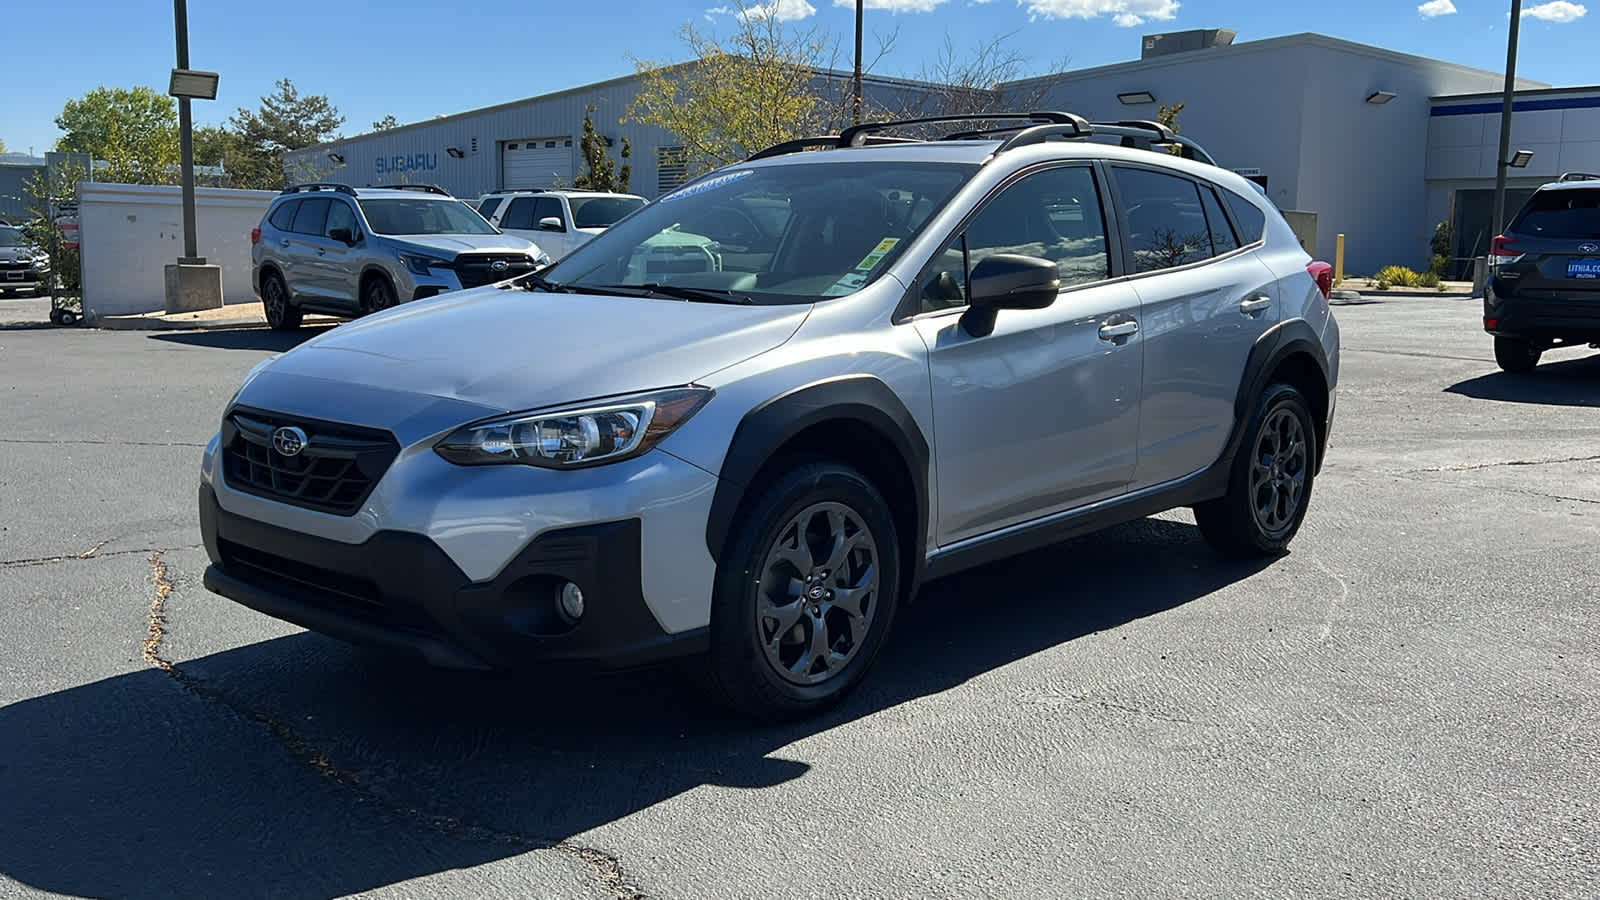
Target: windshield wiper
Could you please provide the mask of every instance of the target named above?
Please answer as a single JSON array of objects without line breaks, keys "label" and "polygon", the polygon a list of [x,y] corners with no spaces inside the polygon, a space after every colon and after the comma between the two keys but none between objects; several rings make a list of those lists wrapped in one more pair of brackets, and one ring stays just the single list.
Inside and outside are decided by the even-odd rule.
[{"label": "windshield wiper", "polygon": [[633,285],[608,285],[596,286],[606,290],[631,292],[638,296],[659,295],[687,301],[706,302],[740,305],[755,305],[755,300],[748,296],[737,294],[730,290],[691,287],[656,283],[644,283]]}]

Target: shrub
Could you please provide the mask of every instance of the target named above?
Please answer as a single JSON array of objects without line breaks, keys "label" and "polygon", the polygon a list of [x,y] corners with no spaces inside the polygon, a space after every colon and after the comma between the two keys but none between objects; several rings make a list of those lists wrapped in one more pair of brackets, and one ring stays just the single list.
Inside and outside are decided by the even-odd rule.
[{"label": "shrub", "polygon": [[1401,266],[1391,265],[1383,268],[1378,272],[1376,278],[1380,283],[1387,282],[1393,285],[1408,287],[1416,287],[1420,276],[1416,272]]},{"label": "shrub", "polygon": [[1442,287],[1441,278],[1436,272],[1431,271],[1418,275],[1416,286],[1424,288],[1438,288]]},{"label": "shrub", "polygon": [[1380,291],[1384,291],[1388,290],[1392,287],[1392,283],[1381,278],[1379,278],[1375,284],[1375,288]]},{"label": "shrub", "polygon": [[1442,280],[1447,274],[1450,261],[1448,255],[1440,255],[1436,254],[1431,258],[1430,265],[1430,273]]}]

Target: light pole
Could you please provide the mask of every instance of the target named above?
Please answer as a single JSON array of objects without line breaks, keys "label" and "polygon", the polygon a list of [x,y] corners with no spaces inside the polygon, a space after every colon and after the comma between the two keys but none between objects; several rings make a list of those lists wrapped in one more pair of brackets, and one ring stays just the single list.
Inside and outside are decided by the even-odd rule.
[{"label": "light pole", "polygon": [[855,29],[854,65],[852,95],[853,103],[853,124],[860,124],[861,120],[862,90],[862,71],[863,17],[864,0],[856,0]]},{"label": "light pole", "polygon": [[1510,27],[1509,32],[1498,152],[1497,157],[1493,228],[1496,235],[1503,233],[1505,222],[1505,203],[1507,168],[1512,164],[1509,158],[1512,116],[1515,87],[1515,72],[1520,20],[1521,0],[1512,0]]},{"label": "light pole", "polygon": [[206,264],[205,258],[198,255],[197,247],[191,99],[214,100],[217,94],[218,74],[189,69],[189,57],[186,0],[174,0],[174,18],[177,65],[170,74],[169,95],[177,98],[179,104],[180,153],[183,216],[184,250],[176,265],[165,266],[167,313],[220,307],[223,303],[220,266]]}]

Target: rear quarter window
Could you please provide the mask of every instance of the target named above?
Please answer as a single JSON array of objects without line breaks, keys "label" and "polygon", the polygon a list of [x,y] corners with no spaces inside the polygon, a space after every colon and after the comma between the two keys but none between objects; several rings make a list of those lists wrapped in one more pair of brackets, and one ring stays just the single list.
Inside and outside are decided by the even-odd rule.
[{"label": "rear quarter window", "polygon": [[478,207],[478,213],[487,220],[491,220],[494,213],[500,205],[504,198],[496,197],[491,197],[482,201]]},{"label": "rear quarter window", "polygon": [[1227,189],[1221,189],[1221,194],[1233,218],[1238,231],[1238,237],[1243,244],[1250,244],[1263,240],[1266,221],[1265,214],[1253,203]]},{"label": "rear quarter window", "polygon": [[296,199],[287,201],[279,205],[271,214],[268,222],[275,228],[282,231],[289,231],[296,210],[300,204],[300,200]]}]

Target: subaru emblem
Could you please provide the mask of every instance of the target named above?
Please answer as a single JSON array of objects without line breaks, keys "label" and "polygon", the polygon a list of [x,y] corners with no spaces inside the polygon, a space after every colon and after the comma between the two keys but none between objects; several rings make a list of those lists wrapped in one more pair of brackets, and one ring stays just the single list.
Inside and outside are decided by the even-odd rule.
[{"label": "subaru emblem", "polygon": [[1579,245],[1578,249],[1583,253],[1589,254],[1600,253],[1600,245],[1592,243],[1585,243]]},{"label": "subaru emblem", "polygon": [[273,432],[272,441],[274,449],[280,454],[286,457],[296,456],[302,452],[308,440],[306,433],[298,427],[280,427]]},{"label": "subaru emblem", "polygon": [[506,260],[495,260],[490,265],[490,269],[495,272],[503,272],[507,270],[509,266]]}]

